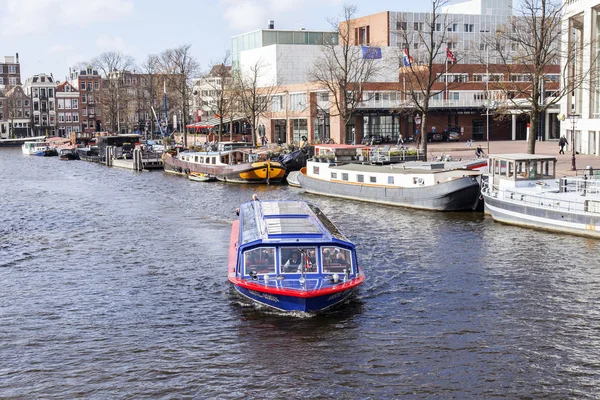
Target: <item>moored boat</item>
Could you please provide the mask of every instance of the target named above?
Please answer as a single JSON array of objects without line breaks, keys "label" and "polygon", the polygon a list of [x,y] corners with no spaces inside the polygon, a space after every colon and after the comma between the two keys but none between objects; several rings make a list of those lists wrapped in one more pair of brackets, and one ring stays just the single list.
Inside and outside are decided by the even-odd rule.
[{"label": "moored boat", "polygon": [[359,267],[354,246],[314,204],[297,201],[258,201],[255,196],[254,201],[240,205],[239,219],[234,221],[231,234],[228,264],[228,278],[239,294],[259,304],[282,311],[311,313],[325,310],[346,301],[349,297],[365,279],[365,275]]},{"label": "moored boat", "polygon": [[460,168],[447,168],[443,162],[409,162],[401,164],[379,165],[360,163],[342,163],[318,162],[308,161],[306,169],[302,169],[298,177],[298,181],[303,189],[310,193],[397,206],[438,211],[469,211],[477,208],[480,191],[479,177],[481,172]]},{"label": "moored boat", "polygon": [[170,152],[164,153],[164,166],[165,172],[182,175],[188,175],[193,172],[207,174],[216,177],[219,181],[238,183],[278,183],[284,178],[286,170],[279,162],[267,159],[265,154],[256,154],[253,149],[232,148],[218,151],[209,151],[181,152],[177,154]]},{"label": "moored boat", "polygon": [[44,141],[28,141],[23,143],[22,150],[23,154],[28,155],[45,156],[47,152],[51,149],[48,142]]},{"label": "moored boat", "polygon": [[300,171],[292,171],[287,175],[286,180],[289,186],[296,187],[301,187],[301,186],[298,180],[298,177],[300,173]]},{"label": "moored boat", "polygon": [[556,178],[556,157],[550,156],[526,154],[506,154],[504,155],[490,155],[488,171],[483,177],[481,192],[485,203],[485,212],[498,222],[526,227],[591,237],[600,238],[600,180],[593,173],[580,177],[570,177]]}]

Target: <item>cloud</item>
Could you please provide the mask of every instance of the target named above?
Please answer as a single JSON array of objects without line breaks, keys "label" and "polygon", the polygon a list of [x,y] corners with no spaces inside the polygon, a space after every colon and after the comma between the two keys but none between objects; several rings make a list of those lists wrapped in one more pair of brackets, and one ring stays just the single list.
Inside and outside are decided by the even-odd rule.
[{"label": "cloud", "polygon": [[132,14],[134,9],[133,0],[86,0],[82,2],[78,0],[4,0],[5,4],[2,17],[0,17],[0,36],[15,36],[45,32],[54,26],[87,25],[99,22],[118,20]]},{"label": "cloud", "polygon": [[100,35],[96,40],[96,44],[99,49],[103,51],[114,51],[126,53],[129,53],[129,49],[124,40],[120,36]]},{"label": "cloud", "polygon": [[254,29],[267,28],[267,20],[276,20],[282,17],[286,17],[290,14],[298,14],[298,6],[305,10],[314,9],[316,13],[324,7],[330,5],[340,5],[344,0],[305,0],[299,3],[298,0],[220,0],[220,4],[224,7],[224,18],[228,23],[230,28],[235,31],[243,32]]},{"label": "cloud", "polygon": [[66,45],[56,44],[47,48],[46,52],[51,54],[62,53],[69,53],[73,51],[75,46],[71,45]]}]

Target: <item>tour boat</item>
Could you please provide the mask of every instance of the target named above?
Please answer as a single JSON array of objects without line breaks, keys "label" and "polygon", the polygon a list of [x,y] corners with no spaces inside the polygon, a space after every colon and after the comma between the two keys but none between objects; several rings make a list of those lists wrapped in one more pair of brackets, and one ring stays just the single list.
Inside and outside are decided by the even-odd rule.
[{"label": "tour boat", "polygon": [[22,150],[23,154],[28,155],[45,156],[47,151],[50,150],[50,146],[48,142],[44,141],[25,141],[22,146]]},{"label": "tour boat", "polygon": [[411,208],[442,211],[464,211],[473,210],[479,205],[480,187],[479,179],[481,172],[465,168],[457,168],[456,164],[448,168],[444,162],[423,162],[415,161],[398,164],[376,165],[365,163],[351,163],[319,162],[312,159],[297,177],[302,188],[309,193]]},{"label": "tour boat", "polygon": [[188,174],[188,179],[193,181],[200,182],[206,182],[213,181],[216,179],[215,177],[205,173],[190,172],[190,174]]},{"label": "tour boat", "polygon": [[316,313],[345,302],[366,277],[358,265],[355,247],[333,224],[316,205],[299,201],[259,201],[255,195],[253,201],[241,205],[237,212],[240,218],[233,222],[228,263],[228,277],[237,292],[241,295],[259,304],[282,311]]},{"label": "tour boat", "polygon": [[600,181],[591,169],[585,176],[555,178],[557,158],[551,156],[524,154],[489,155],[488,171],[483,177],[481,193],[484,199],[486,213],[499,222],[527,227],[591,237],[600,238]]},{"label": "tour boat", "polygon": [[168,151],[164,156],[164,166],[165,172],[183,175],[188,175],[192,172],[203,173],[215,176],[219,181],[238,183],[278,183],[284,178],[286,171],[281,163],[267,159],[265,154],[256,153],[254,149],[220,147],[217,151],[207,151],[181,152],[175,155]]}]

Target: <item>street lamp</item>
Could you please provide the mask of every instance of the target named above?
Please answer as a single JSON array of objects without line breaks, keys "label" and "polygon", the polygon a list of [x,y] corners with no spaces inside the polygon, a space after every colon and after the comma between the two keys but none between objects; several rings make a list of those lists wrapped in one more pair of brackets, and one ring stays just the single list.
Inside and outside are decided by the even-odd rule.
[{"label": "street lamp", "polygon": [[576,171],[575,142],[575,131],[576,121],[580,118],[580,114],[569,114],[565,117],[564,113],[557,114],[557,119],[562,122],[568,117],[571,121],[571,128],[572,126],[571,135],[571,145],[572,149],[571,168],[572,171]]},{"label": "street lamp", "polygon": [[578,114],[569,114],[568,116],[571,121],[572,125],[571,137],[572,141],[571,142],[572,152],[571,165],[571,169],[572,171],[576,171],[575,143],[575,127],[577,119],[581,116]]}]

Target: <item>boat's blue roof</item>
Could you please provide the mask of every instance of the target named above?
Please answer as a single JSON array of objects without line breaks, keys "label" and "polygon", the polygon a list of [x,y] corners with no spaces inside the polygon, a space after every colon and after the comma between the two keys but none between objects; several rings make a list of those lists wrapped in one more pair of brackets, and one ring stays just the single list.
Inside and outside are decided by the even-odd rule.
[{"label": "boat's blue roof", "polygon": [[318,243],[329,243],[333,242],[342,243],[353,246],[345,237],[321,211],[318,207],[309,203],[298,201],[257,201],[243,204],[240,208],[240,244],[243,245],[258,241],[265,243],[276,243],[280,244],[305,242]]}]

